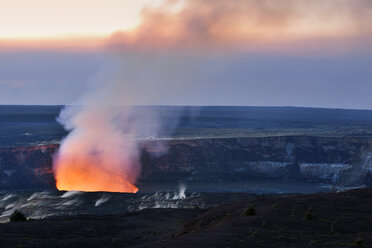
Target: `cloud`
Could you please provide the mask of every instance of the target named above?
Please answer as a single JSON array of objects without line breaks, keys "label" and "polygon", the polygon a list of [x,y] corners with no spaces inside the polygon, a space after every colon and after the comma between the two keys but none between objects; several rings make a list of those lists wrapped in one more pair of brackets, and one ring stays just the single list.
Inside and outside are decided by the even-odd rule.
[{"label": "cloud", "polygon": [[34,51],[53,51],[78,52],[84,52],[88,53],[98,51],[104,44],[104,39],[101,37],[60,37],[58,38],[51,38],[41,39],[43,38],[35,39],[0,39],[0,52],[11,52]]},{"label": "cloud", "polygon": [[223,0],[166,0],[162,5],[154,7],[147,7],[142,10],[142,20],[138,26],[128,31],[119,30],[107,37],[84,37],[63,37],[51,39],[0,40],[0,51],[41,50],[83,51],[88,52],[103,50],[116,51],[146,51],[183,50],[203,52],[227,50],[269,51],[276,50],[304,50],[318,47],[323,50],[336,49],[340,50],[357,47],[361,45],[370,47],[372,37],[372,1],[366,0],[242,0],[227,1]]},{"label": "cloud", "polygon": [[236,0],[232,1],[220,0],[171,0],[156,8],[143,9],[141,25],[129,32],[115,32],[106,42],[107,46],[114,49],[135,50],[181,49],[218,49],[222,47],[226,49],[260,49],[277,44],[283,44],[303,41],[322,42],[326,40],[347,39],[371,35],[372,27],[372,2],[367,0],[280,0]]}]

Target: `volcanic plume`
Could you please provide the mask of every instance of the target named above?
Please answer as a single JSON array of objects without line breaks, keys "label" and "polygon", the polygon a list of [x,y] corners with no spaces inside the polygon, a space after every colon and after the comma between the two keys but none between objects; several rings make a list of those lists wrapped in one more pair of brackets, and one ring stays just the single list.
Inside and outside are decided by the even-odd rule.
[{"label": "volcanic plume", "polygon": [[72,121],[69,123],[65,122],[66,126],[72,129],[69,135],[63,142],[55,159],[54,168],[57,189],[62,190],[97,191],[124,192],[134,193],[139,190],[133,185],[139,172],[138,161],[138,150],[136,140],[128,134],[123,133],[113,118],[115,118],[116,112],[113,107],[93,105],[81,107],[77,110],[73,108],[66,108],[61,114],[60,121]]},{"label": "volcanic plume", "polygon": [[[228,75],[225,63],[229,63],[229,57],[244,57],[241,53],[266,50],[278,48],[281,52],[286,46],[289,51],[293,50],[294,45],[332,43],[329,47],[339,47],[332,44],[341,37],[352,39],[371,35],[371,2],[364,0],[346,1],[330,0],[326,1],[288,0],[279,1],[271,0],[238,0],[234,1],[218,0],[214,1],[194,0],[183,1],[167,0],[163,6],[153,9],[144,9],[142,23],[132,31],[119,31],[113,34],[102,42],[106,52],[119,60],[118,67],[110,65],[106,69],[75,107],[67,107],[62,111],[59,120],[70,133],[63,141],[54,162],[54,171],[58,189],[65,190],[136,192],[135,182],[140,172],[140,149],[139,136],[155,136],[161,128],[159,120],[154,113],[137,112],[127,106],[138,104],[142,105],[161,104],[176,101],[180,103],[189,103],[199,95],[209,96],[215,92],[220,92],[221,98],[226,99],[231,87],[223,88],[235,78],[228,78],[223,82],[218,78],[212,78],[220,71],[222,76]],[[172,8],[176,3],[184,3],[182,9]],[[247,71],[231,66],[233,72]],[[215,64],[217,60],[224,62]],[[231,99],[237,98],[232,94]],[[242,89],[238,91],[246,94]],[[249,82],[253,80],[243,80]]]}]

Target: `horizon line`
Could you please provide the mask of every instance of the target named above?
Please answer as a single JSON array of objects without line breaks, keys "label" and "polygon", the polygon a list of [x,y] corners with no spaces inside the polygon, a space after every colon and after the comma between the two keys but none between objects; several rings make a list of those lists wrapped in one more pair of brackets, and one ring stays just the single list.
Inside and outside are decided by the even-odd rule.
[{"label": "horizon line", "polygon": [[[318,109],[339,110],[343,110],[366,111],[372,111],[372,109],[360,108],[353,108],[331,107],[309,106],[284,105],[229,105],[186,105],[176,104],[172,105],[166,104],[157,104],[149,105],[137,104],[132,105],[122,105],[122,107],[221,107],[254,108],[295,108]],[[0,107],[57,107],[76,106],[80,106],[77,104],[1,104],[0,102]],[[115,106],[121,106],[119,105],[112,105]]]}]

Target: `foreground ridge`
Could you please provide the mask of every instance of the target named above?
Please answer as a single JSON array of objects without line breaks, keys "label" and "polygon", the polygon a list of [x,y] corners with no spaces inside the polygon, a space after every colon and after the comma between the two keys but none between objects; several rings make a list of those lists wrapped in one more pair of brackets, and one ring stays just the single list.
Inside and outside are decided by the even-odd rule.
[{"label": "foreground ridge", "polygon": [[[226,204],[205,210],[196,208],[192,209],[147,209],[137,212],[118,215],[94,216],[74,216],[54,217],[41,220],[31,220],[24,222],[0,224],[1,237],[0,242],[1,247],[12,247],[16,246],[29,247],[47,247],[53,245],[53,247],[170,247],[310,247],[341,247],[362,246],[369,247],[372,243],[372,227],[370,216],[370,207],[372,203],[372,188],[368,188],[336,193],[323,193],[307,195],[267,195],[248,200]],[[254,214],[246,214],[249,208],[251,212],[254,207]]]}]

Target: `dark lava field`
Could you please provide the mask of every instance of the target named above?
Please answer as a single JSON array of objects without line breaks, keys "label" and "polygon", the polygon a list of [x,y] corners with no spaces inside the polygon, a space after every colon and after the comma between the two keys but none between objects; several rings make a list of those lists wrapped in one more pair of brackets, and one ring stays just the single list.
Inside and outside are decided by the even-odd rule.
[{"label": "dark lava field", "polygon": [[[155,137],[149,136],[135,137],[141,141],[141,174],[136,183],[140,190],[136,195],[104,192],[60,192],[56,191],[52,163],[60,142],[68,133],[56,120],[62,106],[0,106],[0,248],[15,247],[146,247],[151,248],[172,247],[276,247],[372,247],[372,174],[372,111],[356,110],[279,107],[194,107],[138,106],[136,110],[158,115],[165,123],[164,130]],[[15,210],[22,212],[28,220],[17,222],[9,222],[10,217]]]},{"label": "dark lava field", "polygon": [[372,197],[372,189],[358,189],[344,192],[332,193],[258,196],[205,209],[196,208],[180,209],[149,209],[113,215],[84,215],[52,217],[41,220],[28,220],[24,222],[13,222],[0,225],[0,247],[141,247],[158,248],[166,247],[276,247],[372,247],[372,219],[371,215]]}]

